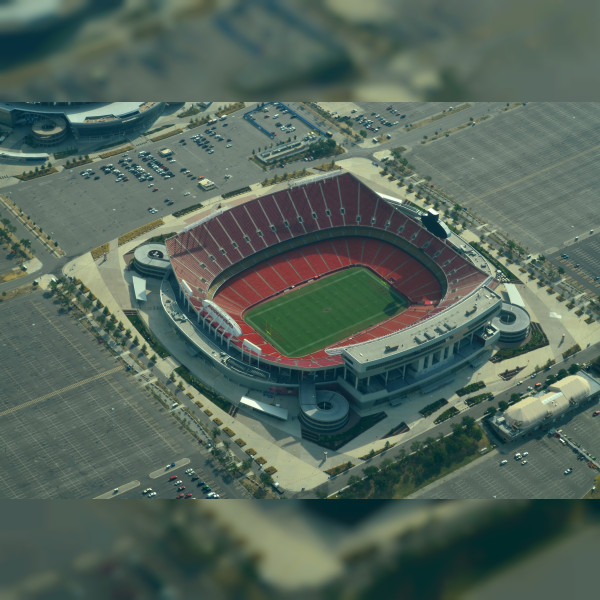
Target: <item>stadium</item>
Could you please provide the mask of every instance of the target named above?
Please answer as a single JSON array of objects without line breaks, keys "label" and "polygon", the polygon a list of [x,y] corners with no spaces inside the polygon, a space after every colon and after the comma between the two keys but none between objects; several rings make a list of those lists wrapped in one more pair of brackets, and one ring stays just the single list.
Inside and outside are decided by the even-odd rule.
[{"label": "stadium", "polygon": [[[218,356],[218,366],[229,377],[254,389],[275,392],[300,393],[300,402],[324,413],[329,405],[339,412],[342,397],[359,411],[387,403],[400,403],[416,390],[424,392],[447,384],[461,367],[474,368],[489,357],[489,350],[500,334],[491,322],[501,309],[502,299],[492,290],[497,285],[485,260],[442,224],[433,210],[428,215],[395,198],[377,193],[348,171],[305,180],[287,188],[208,215],[165,241],[172,269],[162,284],[163,306],[182,336],[211,360]],[[334,392],[329,401],[319,402],[319,394]]]},{"label": "stadium", "polygon": [[31,126],[32,135],[38,145],[51,146],[60,143],[70,134],[74,139],[88,142],[110,140],[115,138],[134,137],[147,130],[161,115],[166,107],[165,102],[125,102],[103,103],[81,102],[8,102],[0,103],[0,124],[6,125],[12,128],[25,125]]}]

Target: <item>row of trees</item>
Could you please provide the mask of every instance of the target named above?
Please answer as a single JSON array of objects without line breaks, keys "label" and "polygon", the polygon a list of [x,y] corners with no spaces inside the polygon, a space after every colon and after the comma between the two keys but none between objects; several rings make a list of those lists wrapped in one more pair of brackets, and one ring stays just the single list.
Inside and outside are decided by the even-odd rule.
[{"label": "row of trees", "polygon": [[[131,329],[125,327],[122,322],[117,319],[102,302],[87,291],[82,283],[78,285],[67,277],[62,277],[49,283],[49,295],[54,297],[61,306],[61,310],[65,312],[72,310],[74,304],[78,304],[83,311],[94,311],[94,318],[117,342],[124,346],[129,343],[134,347],[139,346],[140,342],[138,336],[133,336]],[[143,344],[139,350],[146,355],[150,354],[147,344]],[[157,362],[157,357],[155,353],[149,358],[153,362]]]},{"label": "row of trees", "polygon": [[348,481],[350,487],[340,494],[340,498],[392,498],[398,496],[397,487],[402,486],[416,489],[429,480],[438,477],[442,470],[461,462],[478,450],[478,442],[483,438],[483,432],[472,417],[467,415],[459,422],[452,423],[452,434],[445,437],[441,433],[437,439],[429,437],[424,441],[413,441],[410,447],[412,454],[408,455],[404,447],[399,451],[395,460],[387,458],[382,461],[380,467],[370,465],[363,469],[364,479],[353,475]]},{"label": "row of trees", "polygon": [[8,244],[12,252],[24,258],[28,255],[25,251],[31,249],[31,240],[24,238],[18,241],[13,241],[14,239],[13,235],[16,231],[16,227],[6,218],[4,218],[0,221],[3,226],[0,230],[0,239],[4,243]]}]

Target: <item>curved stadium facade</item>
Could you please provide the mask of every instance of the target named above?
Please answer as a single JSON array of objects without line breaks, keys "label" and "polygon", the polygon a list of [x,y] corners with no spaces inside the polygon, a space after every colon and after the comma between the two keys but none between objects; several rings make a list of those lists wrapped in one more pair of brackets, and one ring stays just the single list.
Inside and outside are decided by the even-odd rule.
[{"label": "curved stadium facade", "polygon": [[[31,125],[35,128],[37,123],[50,120],[63,124],[65,129],[77,140],[90,141],[99,141],[135,135],[147,130],[165,110],[165,102],[120,102],[108,103],[74,102],[14,102],[0,103],[0,122],[10,126]],[[47,145],[56,144],[64,138],[47,139]],[[38,142],[44,144],[44,138],[35,135]]]},{"label": "curved stadium facade", "polygon": [[[339,391],[359,408],[400,401],[414,390],[426,391],[444,384],[463,366],[475,367],[488,347],[497,341],[499,332],[490,324],[501,308],[501,298],[492,291],[495,283],[481,257],[467,257],[449,240],[436,237],[422,225],[418,211],[386,200],[348,172],[314,179],[246,202],[230,209],[213,213],[165,242],[172,267],[171,285],[199,335],[212,337],[227,357],[222,363],[234,376],[260,388],[298,387],[307,381]],[[368,271],[369,285],[378,286],[403,306],[385,306],[381,317],[361,328],[355,314],[354,328],[341,328],[338,339],[328,338],[322,346],[310,348],[306,353],[285,351],[284,339],[278,341],[268,322],[262,327],[251,326],[249,316],[258,307],[283,306],[306,291],[325,289],[336,273],[360,271]],[[309,304],[305,329],[313,324]],[[334,297],[328,310],[339,312]],[[361,299],[362,290],[354,291]]]}]

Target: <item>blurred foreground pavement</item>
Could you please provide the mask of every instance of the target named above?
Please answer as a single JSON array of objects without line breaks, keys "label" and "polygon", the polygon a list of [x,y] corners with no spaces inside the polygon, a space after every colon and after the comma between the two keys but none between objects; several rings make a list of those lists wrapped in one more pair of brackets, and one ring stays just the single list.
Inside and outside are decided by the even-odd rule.
[{"label": "blurred foreground pavement", "polygon": [[529,598],[582,597],[595,578],[594,564],[600,523],[596,502],[510,502],[494,501],[398,502],[298,501],[282,502],[206,501],[178,502],[144,500],[117,502],[5,502],[0,515],[0,582],[0,600],[93,599],[174,599],[195,597],[224,598],[322,598],[365,599],[381,597],[464,599]]}]

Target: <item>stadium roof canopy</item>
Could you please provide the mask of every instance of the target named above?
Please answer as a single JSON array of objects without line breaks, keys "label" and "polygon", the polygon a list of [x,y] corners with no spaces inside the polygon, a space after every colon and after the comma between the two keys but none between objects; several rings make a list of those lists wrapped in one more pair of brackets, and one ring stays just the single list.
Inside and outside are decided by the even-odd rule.
[{"label": "stadium roof canopy", "polygon": [[287,421],[288,417],[288,410],[284,408],[243,396],[240,401],[240,404],[269,415],[284,421]]},{"label": "stadium roof canopy", "polygon": [[141,301],[147,301],[146,292],[146,280],[142,278],[138,277],[134,275],[132,278],[136,300]]},{"label": "stadium roof canopy", "polygon": [[137,113],[147,102],[124,102],[102,103],[84,103],[59,103],[55,105],[51,105],[47,103],[40,104],[32,103],[0,103],[0,107],[8,110],[13,109],[17,109],[24,112],[28,112],[44,114],[56,114],[65,116],[70,123],[75,124],[84,124],[91,119],[95,120],[105,117],[108,119],[116,119],[125,117]]}]

